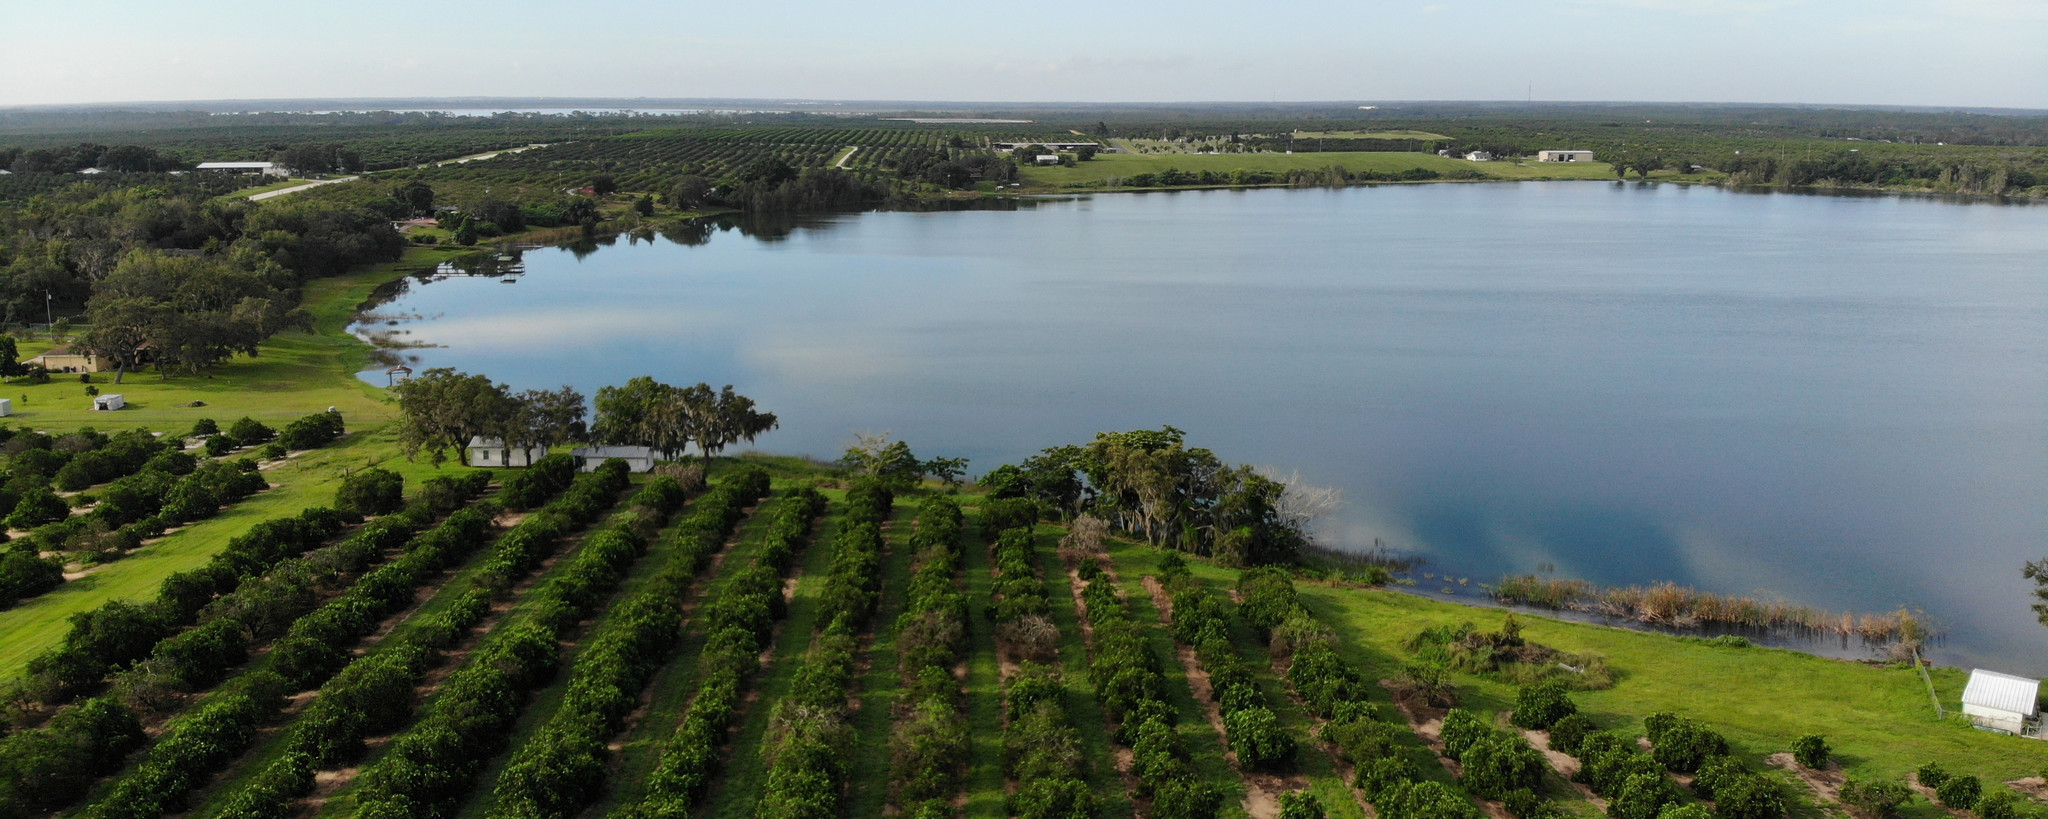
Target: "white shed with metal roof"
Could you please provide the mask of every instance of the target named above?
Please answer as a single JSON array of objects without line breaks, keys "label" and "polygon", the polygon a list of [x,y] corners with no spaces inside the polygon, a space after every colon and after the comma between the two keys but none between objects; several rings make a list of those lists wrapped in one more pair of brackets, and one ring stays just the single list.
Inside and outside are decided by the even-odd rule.
[{"label": "white shed with metal roof", "polygon": [[2015,734],[2023,733],[2027,723],[2036,716],[2040,684],[2039,680],[1980,669],[1974,669],[1962,695],[1963,713],[1975,724],[1982,727]]}]

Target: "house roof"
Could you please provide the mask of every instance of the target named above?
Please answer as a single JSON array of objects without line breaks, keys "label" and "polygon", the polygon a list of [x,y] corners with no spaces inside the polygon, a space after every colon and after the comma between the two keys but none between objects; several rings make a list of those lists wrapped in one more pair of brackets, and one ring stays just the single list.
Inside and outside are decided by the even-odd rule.
[{"label": "house roof", "polygon": [[2040,684],[2039,680],[2032,679],[1980,669],[1974,669],[1962,696],[1963,704],[1996,709],[2031,716],[2035,713]]},{"label": "house roof", "polygon": [[50,356],[85,355],[73,349],[72,345],[57,345],[28,360]]},{"label": "house roof", "polygon": [[265,169],[275,166],[272,162],[237,161],[233,162],[201,162],[196,167],[203,170],[212,169]]}]

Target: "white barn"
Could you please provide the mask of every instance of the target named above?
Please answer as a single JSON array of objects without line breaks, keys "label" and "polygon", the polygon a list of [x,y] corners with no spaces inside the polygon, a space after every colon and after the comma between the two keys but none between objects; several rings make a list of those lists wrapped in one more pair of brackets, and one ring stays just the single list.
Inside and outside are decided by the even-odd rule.
[{"label": "white barn", "polygon": [[1963,713],[1975,724],[1983,728],[2021,735],[2037,714],[2040,681],[1976,668],[1971,675],[1962,696]]},{"label": "white barn", "polygon": [[1538,162],[1590,162],[1594,161],[1593,151],[1588,150],[1539,150],[1537,158]]},{"label": "white barn", "polygon": [[570,452],[576,459],[579,471],[592,472],[609,459],[619,459],[626,462],[631,473],[644,473],[652,470],[657,460],[656,454],[651,447],[641,446],[588,446],[574,449]]},{"label": "white barn", "polygon": [[197,170],[229,173],[283,176],[287,175],[286,169],[276,163],[270,162],[259,162],[243,161],[241,162],[201,162],[196,165]]},{"label": "white barn", "polygon": [[547,450],[539,446],[522,449],[511,448],[501,439],[493,438],[473,437],[466,448],[465,457],[466,464],[473,467],[505,467],[524,468],[547,456]]}]

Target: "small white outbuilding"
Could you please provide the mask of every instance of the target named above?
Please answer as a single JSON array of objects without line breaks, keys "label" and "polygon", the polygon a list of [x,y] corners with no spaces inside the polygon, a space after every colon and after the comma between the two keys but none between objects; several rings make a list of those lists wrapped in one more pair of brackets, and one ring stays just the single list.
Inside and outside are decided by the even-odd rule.
[{"label": "small white outbuilding", "polygon": [[1975,724],[1984,728],[2020,735],[2036,715],[2041,681],[1982,669],[1973,669],[1962,697],[1963,713]]},{"label": "small white outbuilding", "polygon": [[656,463],[656,456],[651,447],[641,446],[589,446],[573,449],[571,453],[576,459],[579,471],[592,472],[607,460],[618,459],[625,461],[631,473],[643,473],[651,471]]},{"label": "small white outbuilding", "polygon": [[112,411],[121,409],[126,406],[123,394],[104,394],[93,397],[93,410],[98,411]]}]

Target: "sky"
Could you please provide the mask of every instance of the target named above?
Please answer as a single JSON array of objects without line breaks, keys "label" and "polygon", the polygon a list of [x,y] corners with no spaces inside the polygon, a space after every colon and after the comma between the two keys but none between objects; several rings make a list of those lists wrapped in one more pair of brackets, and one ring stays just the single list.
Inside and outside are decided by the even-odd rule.
[{"label": "sky", "polygon": [[206,0],[179,3],[21,0],[0,32],[0,106],[135,101],[376,97],[535,96],[1089,102],[1396,100],[1520,100],[1813,103],[2048,108],[2048,0],[1441,0],[1259,3],[1198,0],[1023,5],[902,0],[856,3],[819,0],[536,2],[301,2]]}]

